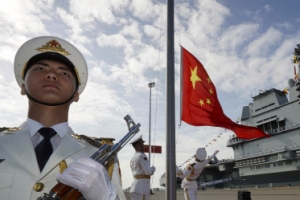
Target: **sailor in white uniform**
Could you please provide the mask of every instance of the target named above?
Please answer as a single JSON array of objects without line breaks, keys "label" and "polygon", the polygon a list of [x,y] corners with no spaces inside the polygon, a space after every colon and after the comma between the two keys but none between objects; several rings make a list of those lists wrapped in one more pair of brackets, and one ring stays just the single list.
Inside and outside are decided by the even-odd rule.
[{"label": "sailor in white uniform", "polygon": [[199,175],[200,175],[204,168],[215,156],[219,151],[215,151],[213,155],[207,158],[207,153],[205,149],[203,148],[198,148],[195,155],[194,154],[195,160],[195,162],[186,166],[186,168],[182,170],[178,167],[177,168],[176,172],[176,176],[182,179],[183,179],[182,182],[181,186],[184,190],[184,194],[185,200],[197,200],[197,184],[196,180]]},{"label": "sailor in white uniform", "polygon": [[65,184],[78,189],[83,195],[86,200],[126,199],[122,190],[118,163],[116,159],[111,174],[100,164],[89,158],[98,148],[75,134],[68,124],[68,114],[70,105],[79,100],[79,95],[84,89],[87,82],[87,66],[84,58],[75,46],[60,38],[49,36],[44,36],[31,39],[22,45],[16,55],[14,65],[15,77],[21,89],[21,94],[27,96],[29,104],[27,120],[16,130],[0,133],[0,200],[35,200],[44,193],[49,193],[50,189],[58,183],[57,179]]},{"label": "sailor in white uniform", "polygon": [[154,166],[150,167],[150,163],[145,153],[144,152],[144,142],[145,142],[142,138],[142,134],[135,139],[131,142],[136,152],[132,159],[131,158],[130,164],[134,180],[130,190],[131,198],[133,200],[149,200],[150,194],[150,185],[151,175],[153,175],[155,171],[155,167]]}]

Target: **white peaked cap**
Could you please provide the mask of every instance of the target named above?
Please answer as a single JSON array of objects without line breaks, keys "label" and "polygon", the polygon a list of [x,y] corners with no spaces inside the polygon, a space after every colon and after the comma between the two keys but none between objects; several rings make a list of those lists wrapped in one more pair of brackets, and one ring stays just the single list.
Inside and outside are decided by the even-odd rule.
[{"label": "white peaked cap", "polygon": [[[87,64],[83,56],[77,48],[68,42],[64,40],[57,37],[49,36],[40,36],[42,37],[37,37],[27,41],[20,47],[15,57],[14,66],[15,77],[20,87],[21,87],[24,82],[24,74],[27,66],[27,62],[34,56],[40,56],[39,58],[54,60],[58,61],[62,61],[65,63],[71,63],[74,67],[77,78],[79,84],[78,88],[78,92],[82,93],[86,85],[88,76]],[[45,56],[42,56],[43,54],[50,53]]]},{"label": "white peaked cap", "polygon": [[207,153],[205,149],[203,148],[198,148],[196,152],[196,158],[199,160],[205,160],[207,156]]},{"label": "white peaked cap", "polygon": [[141,141],[146,142],[142,139],[142,135],[140,135],[138,136],[132,140],[133,141],[129,144],[133,144],[139,141],[139,140],[143,140]]}]

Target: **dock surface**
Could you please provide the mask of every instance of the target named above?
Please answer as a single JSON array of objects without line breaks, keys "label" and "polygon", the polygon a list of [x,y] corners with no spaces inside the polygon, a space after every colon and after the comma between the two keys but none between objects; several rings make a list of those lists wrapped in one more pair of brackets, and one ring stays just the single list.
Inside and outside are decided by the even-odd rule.
[{"label": "dock surface", "polygon": [[[251,198],[253,200],[300,200],[300,187],[277,187],[279,188],[273,187],[275,188],[254,188],[232,189],[216,189],[198,190],[198,200],[237,200],[238,198],[238,191],[241,190],[246,190],[250,192]],[[150,196],[150,200],[167,200],[165,196],[165,191],[157,191],[153,190],[154,194]],[[183,190],[177,190],[177,200],[184,200]],[[126,193],[127,200],[131,200],[131,199],[128,193]]]}]

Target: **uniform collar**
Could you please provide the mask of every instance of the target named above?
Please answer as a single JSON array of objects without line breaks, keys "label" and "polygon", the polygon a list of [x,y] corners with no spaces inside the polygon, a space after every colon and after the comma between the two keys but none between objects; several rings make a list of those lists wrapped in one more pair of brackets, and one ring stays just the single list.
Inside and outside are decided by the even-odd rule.
[{"label": "uniform collar", "polygon": [[[36,134],[39,129],[44,127],[44,125],[32,119],[28,118],[27,117],[26,125],[27,123],[30,133],[31,137],[32,137]],[[70,127],[69,128],[68,122],[64,122],[52,126],[49,128],[53,128],[61,138],[66,134]]]}]

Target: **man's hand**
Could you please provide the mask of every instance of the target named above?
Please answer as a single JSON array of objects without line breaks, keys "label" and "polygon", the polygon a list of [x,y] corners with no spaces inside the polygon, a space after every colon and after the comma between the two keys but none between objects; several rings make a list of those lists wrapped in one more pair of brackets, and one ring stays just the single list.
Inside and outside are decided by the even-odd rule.
[{"label": "man's hand", "polygon": [[153,166],[151,167],[152,173],[153,175],[154,173],[156,170],[157,169]]},{"label": "man's hand", "polygon": [[214,157],[218,152],[219,154],[219,150],[216,150],[213,155]]},{"label": "man's hand", "polygon": [[70,164],[70,166],[61,174],[57,176],[58,181],[79,190],[83,195],[86,200],[113,200],[117,198],[116,188],[112,185],[106,169],[102,165],[88,157],[77,159],[77,160]]},{"label": "man's hand", "polygon": [[183,175],[183,173],[181,169],[176,165],[176,176],[179,177]]}]

